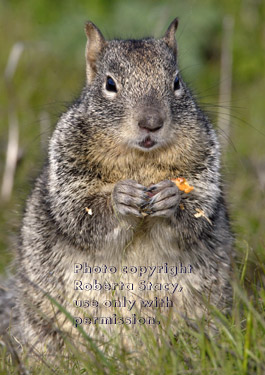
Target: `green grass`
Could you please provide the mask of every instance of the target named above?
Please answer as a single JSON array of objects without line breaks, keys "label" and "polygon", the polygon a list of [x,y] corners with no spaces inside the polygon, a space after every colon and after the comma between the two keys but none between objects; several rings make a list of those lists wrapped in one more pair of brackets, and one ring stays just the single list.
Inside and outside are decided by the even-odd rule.
[{"label": "green grass", "polygon": [[[237,375],[263,375],[265,371],[264,357],[265,353],[265,321],[264,317],[265,299],[264,287],[259,283],[250,291],[246,289],[244,281],[248,268],[248,256],[246,252],[245,259],[234,281],[234,300],[231,316],[225,316],[214,307],[208,306],[213,321],[219,332],[209,333],[203,323],[198,321],[191,326],[184,321],[178,322],[177,326],[165,324],[157,336],[149,326],[141,326],[139,336],[132,335],[133,349],[130,353],[123,347],[120,341],[120,336],[114,337],[108,343],[97,345],[87,335],[79,325],[78,329],[85,346],[82,352],[77,349],[75,343],[65,338],[66,349],[51,360],[47,357],[40,357],[29,355],[27,347],[23,347],[22,352],[13,353],[13,361],[11,354],[7,352],[6,347],[2,345],[0,357],[0,374],[21,374],[26,373],[42,375],[51,374],[100,374],[113,374],[117,375],[142,374],[167,375],[172,374]],[[52,301],[70,319],[71,317],[60,305]],[[262,280],[262,274],[257,274],[257,280]]]}]

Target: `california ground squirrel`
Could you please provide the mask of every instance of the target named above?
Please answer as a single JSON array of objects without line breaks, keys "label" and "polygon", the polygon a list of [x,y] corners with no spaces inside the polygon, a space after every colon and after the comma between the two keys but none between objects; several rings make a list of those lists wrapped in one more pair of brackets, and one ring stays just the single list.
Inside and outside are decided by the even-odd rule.
[{"label": "california ground squirrel", "polygon": [[[49,144],[49,157],[28,200],[22,226],[17,262],[19,322],[25,341],[40,348],[45,344],[49,348],[63,345],[60,329],[74,335],[78,332],[76,326],[81,325],[91,337],[100,340],[99,323],[108,317],[113,320],[105,320],[104,335],[120,333],[124,324],[131,325],[136,331],[143,322],[158,322],[157,311],[170,315],[173,321],[181,315],[189,318],[204,317],[205,311],[204,298],[225,312],[229,310],[232,294],[230,283],[231,260],[233,239],[231,233],[220,180],[219,143],[207,116],[201,111],[179,73],[175,35],[178,23],[176,18],[161,39],[147,38],[139,40],[116,40],[106,41],[96,26],[89,21],[84,28],[87,34],[86,61],[87,83],[80,97],[59,120]],[[74,324],[44,296],[44,291],[58,301],[75,317]],[[195,188],[188,194],[179,190],[172,179],[184,177]],[[117,307],[108,307],[105,302],[114,300]],[[78,309],[83,300],[88,308]],[[146,310],[144,302],[154,307]],[[142,314],[142,322],[134,323]]]}]

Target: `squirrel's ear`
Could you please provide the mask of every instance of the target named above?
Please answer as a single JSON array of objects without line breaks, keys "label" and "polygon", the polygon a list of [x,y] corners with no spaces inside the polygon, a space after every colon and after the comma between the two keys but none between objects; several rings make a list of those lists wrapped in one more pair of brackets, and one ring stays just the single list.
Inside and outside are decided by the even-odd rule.
[{"label": "squirrel's ear", "polygon": [[91,22],[86,22],[85,27],[85,32],[87,36],[86,55],[86,66],[87,80],[89,84],[93,79],[96,73],[96,63],[98,56],[103,48],[106,44],[106,42],[103,36],[98,28]]},{"label": "squirrel's ear", "polygon": [[173,51],[176,55],[177,51],[177,45],[175,35],[178,25],[178,18],[175,18],[171,23],[168,28],[163,38],[163,39],[166,43]]}]

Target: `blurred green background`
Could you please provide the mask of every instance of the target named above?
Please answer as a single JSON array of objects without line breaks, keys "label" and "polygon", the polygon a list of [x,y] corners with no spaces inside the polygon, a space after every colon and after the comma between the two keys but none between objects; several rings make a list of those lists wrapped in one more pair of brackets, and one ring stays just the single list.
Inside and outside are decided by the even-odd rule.
[{"label": "blurred green background", "polygon": [[[183,76],[197,95],[198,101],[209,114],[222,140],[228,140],[228,144],[224,147],[223,160],[224,183],[230,208],[233,229],[236,235],[237,249],[243,257],[248,249],[254,266],[248,272],[248,278],[253,278],[257,265],[265,261],[265,209],[264,205],[265,173],[265,2],[261,0],[216,0],[208,1],[104,0],[93,1],[87,0],[72,1],[30,0],[24,1],[0,0],[0,43],[1,47],[0,62],[1,77],[0,106],[0,181],[2,190],[5,169],[8,133],[17,121],[19,132],[18,153],[13,187],[10,198],[2,193],[0,205],[0,272],[2,273],[13,257],[26,198],[46,156],[47,142],[59,116],[78,95],[85,82],[85,64],[84,55],[86,39],[84,32],[84,21],[91,20],[98,26],[107,39],[115,37],[126,38],[153,35],[157,37],[162,35],[174,17],[178,15],[180,22],[177,37],[179,49],[179,61]],[[223,56],[232,67],[232,77],[220,74]],[[219,130],[219,121],[225,117],[230,110],[230,130]],[[222,98],[219,93],[222,82],[229,92]],[[232,83],[230,100],[229,89]]]}]

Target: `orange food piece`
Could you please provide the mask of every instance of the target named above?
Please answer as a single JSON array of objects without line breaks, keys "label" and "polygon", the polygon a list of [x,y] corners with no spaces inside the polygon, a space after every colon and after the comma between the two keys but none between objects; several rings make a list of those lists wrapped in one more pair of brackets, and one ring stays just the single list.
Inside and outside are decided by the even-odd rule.
[{"label": "orange food piece", "polygon": [[92,209],[87,207],[85,207],[86,212],[90,215],[92,215]]},{"label": "orange food piece", "polygon": [[196,208],[197,213],[193,215],[197,218],[202,217],[203,217],[211,224],[212,224],[211,220],[205,215],[204,211],[198,208]]},{"label": "orange food piece", "polygon": [[194,188],[194,187],[189,185],[185,178],[181,177],[175,179],[171,179],[171,181],[172,181],[176,184],[179,189],[180,190],[186,192],[184,193],[188,193],[191,192]]}]

